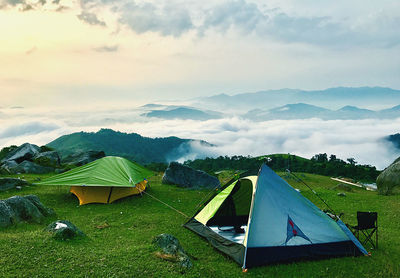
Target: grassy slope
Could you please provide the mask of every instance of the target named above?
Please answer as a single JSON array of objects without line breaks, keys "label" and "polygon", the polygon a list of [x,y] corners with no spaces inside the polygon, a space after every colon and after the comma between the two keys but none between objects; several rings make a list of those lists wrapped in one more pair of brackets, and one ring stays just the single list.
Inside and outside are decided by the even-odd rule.
[{"label": "grassy slope", "polygon": [[[58,219],[66,219],[72,221],[89,236],[85,239],[63,242],[54,241],[42,230],[46,225],[32,224],[23,224],[0,231],[0,277],[175,277],[181,275],[180,269],[173,263],[159,259],[153,255],[154,250],[151,243],[153,237],[161,233],[170,233],[176,236],[188,253],[198,258],[194,263],[194,268],[183,275],[189,277],[369,277],[395,277],[400,275],[400,247],[398,231],[400,224],[400,196],[379,196],[375,193],[358,189],[344,197],[337,197],[337,192],[330,189],[337,183],[326,177],[306,174],[303,179],[317,190],[328,203],[339,212],[344,212],[344,222],[354,222],[356,210],[364,210],[379,211],[379,249],[372,252],[372,257],[348,257],[317,261],[306,261],[253,268],[247,274],[243,274],[240,267],[226,256],[213,248],[208,242],[181,226],[185,221],[184,217],[145,195],[128,197],[109,205],[95,204],[79,206],[76,198],[68,193],[67,187],[32,186],[21,191],[0,192],[0,200],[14,195],[37,194],[46,206],[54,208],[58,215]],[[171,186],[160,185],[160,175],[151,179],[151,188],[147,191],[189,215],[193,214],[198,203],[208,192],[184,190]],[[303,194],[323,209],[323,204],[302,185],[289,178],[288,183],[302,190]],[[111,226],[102,230],[95,227],[107,223]]]}]

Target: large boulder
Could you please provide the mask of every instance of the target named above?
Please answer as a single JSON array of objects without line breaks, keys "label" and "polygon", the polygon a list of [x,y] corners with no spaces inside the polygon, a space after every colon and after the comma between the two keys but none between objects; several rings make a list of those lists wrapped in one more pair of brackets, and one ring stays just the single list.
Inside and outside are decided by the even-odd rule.
[{"label": "large boulder", "polygon": [[11,170],[12,173],[24,173],[39,174],[43,174],[47,173],[54,172],[54,168],[50,167],[45,167],[27,160],[24,161],[17,165],[18,166],[12,169]]},{"label": "large boulder", "polygon": [[26,221],[28,221],[38,223],[42,223],[44,219],[44,216],[34,204],[27,199],[23,197],[19,196],[14,196],[4,200],[4,203],[8,205],[13,211],[15,214],[15,218],[17,222]]},{"label": "large boulder", "polygon": [[86,235],[78,228],[73,224],[70,222],[66,220],[57,220],[49,225],[45,230],[51,233],[52,233],[53,238],[60,240],[65,240],[72,239],[76,237],[81,237]]},{"label": "large boulder", "polygon": [[13,224],[15,217],[15,215],[12,209],[2,200],[0,200],[0,228],[2,228],[10,226]]},{"label": "large boulder", "polygon": [[40,147],[37,146],[37,145],[26,143],[23,144],[16,149],[10,152],[1,162],[10,161],[15,161],[16,163],[20,163],[25,160],[30,160],[36,155],[40,152]]},{"label": "large boulder", "polygon": [[84,151],[86,152],[81,152],[72,154],[64,158],[60,161],[64,164],[70,165],[81,166],[101,158],[106,156],[105,155],[104,151]]},{"label": "large boulder", "polygon": [[47,216],[55,215],[53,210],[45,207],[40,201],[38,197],[34,195],[29,195],[24,197],[20,196],[14,196],[4,200],[0,200],[0,227],[7,227],[19,222],[24,221],[39,223],[42,223]]},{"label": "large boulder", "polygon": [[55,216],[55,213],[53,209],[45,207],[40,201],[40,199],[35,195],[27,195],[23,197],[28,200],[37,207],[40,212],[41,213],[46,217],[51,216]]},{"label": "large boulder", "polygon": [[400,192],[400,161],[398,158],[397,160],[384,170],[377,178],[376,182],[379,194],[388,195]]},{"label": "large boulder", "polygon": [[16,178],[0,178],[0,191],[4,191],[16,188],[18,186],[25,186],[30,184],[25,180],[20,179]]},{"label": "large boulder", "polygon": [[13,169],[17,167],[18,165],[18,163],[16,161],[12,160],[7,160],[9,161],[5,161],[1,164],[0,168],[4,174],[8,174],[13,173]]},{"label": "large boulder", "polygon": [[212,189],[220,186],[219,180],[215,177],[208,174],[203,171],[193,169],[187,166],[180,164],[176,162],[171,162],[168,167],[164,173],[162,180],[162,184],[172,184],[187,188],[203,189]]},{"label": "large boulder", "polygon": [[54,168],[60,166],[60,157],[57,151],[47,151],[38,154],[33,158],[33,162],[42,166],[48,167],[52,167]]}]

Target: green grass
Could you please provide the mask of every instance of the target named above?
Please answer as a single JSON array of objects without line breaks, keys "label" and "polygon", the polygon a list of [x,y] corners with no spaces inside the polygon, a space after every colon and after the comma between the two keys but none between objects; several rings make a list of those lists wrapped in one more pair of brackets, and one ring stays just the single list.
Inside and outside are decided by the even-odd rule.
[{"label": "green grass", "polygon": [[[338,212],[344,212],[343,222],[355,223],[356,210],[369,210],[378,212],[379,226],[379,250],[371,250],[372,257],[345,257],[314,261],[303,261],[287,264],[279,264],[249,269],[248,273],[242,273],[241,267],[228,257],[214,248],[207,241],[181,226],[185,221],[184,217],[146,195],[125,198],[108,205],[94,204],[79,206],[77,198],[70,194],[67,187],[43,186],[31,186],[19,191],[0,192],[0,200],[15,195],[36,194],[46,206],[53,208],[58,214],[57,218],[48,219],[49,223],[57,219],[69,220],[86,233],[87,238],[63,242],[53,240],[44,230],[47,223],[42,225],[23,223],[0,231],[0,277],[174,277],[178,276],[193,277],[400,277],[400,244],[399,240],[400,216],[400,196],[381,196],[373,192],[355,188],[353,192],[346,192],[347,197],[339,197],[332,188],[338,183],[326,177],[308,174],[297,174],[310,185]],[[148,192],[190,216],[197,210],[196,206],[208,192],[204,191],[187,190],[159,184],[162,176],[158,175],[150,179],[151,185]],[[156,257],[151,242],[153,237],[161,233],[170,233],[177,237],[187,252],[196,257],[193,268],[185,273],[175,264]],[[323,203],[304,186],[292,179],[287,179],[292,186],[301,190],[303,194],[318,206],[324,208]],[[106,223],[110,226],[102,229],[95,227]],[[27,180],[34,180],[38,176],[28,175]]]}]

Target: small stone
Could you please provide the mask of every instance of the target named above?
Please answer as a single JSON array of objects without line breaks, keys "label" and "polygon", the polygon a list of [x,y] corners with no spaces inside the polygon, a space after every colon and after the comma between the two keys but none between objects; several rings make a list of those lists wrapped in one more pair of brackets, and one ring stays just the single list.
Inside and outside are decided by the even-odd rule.
[{"label": "small stone", "polygon": [[57,220],[49,225],[45,230],[52,233],[53,238],[57,239],[58,240],[65,240],[72,239],[76,237],[82,237],[86,235],[78,228],[73,224],[70,222],[66,220]]},{"label": "small stone", "polygon": [[180,244],[178,239],[173,236],[169,234],[160,234],[153,239],[153,244],[157,247],[161,248],[161,252],[156,252],[156,256],[166,260],[178,262],[180,266],[184,269],[190,269],[193,265],[188,255]]}]

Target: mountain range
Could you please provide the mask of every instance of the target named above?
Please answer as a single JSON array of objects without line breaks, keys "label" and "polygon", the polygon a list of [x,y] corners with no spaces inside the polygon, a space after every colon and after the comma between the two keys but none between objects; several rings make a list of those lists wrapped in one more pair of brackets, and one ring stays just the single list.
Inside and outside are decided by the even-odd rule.
[{"label": "mountain range", "polygon": [[332,110],[304,103],[298,103],[296,104],[289,104],[279,107],[267,110],[257,109],[252,110],[242,116],[243,117],[259,121],[274,120],[278,119],[283,120],[299,119],[318,118],[325,120],[335,120],[339,119],[346,120],[371,119],[388,119],[400,117],[400,105],[387,109],[376,111],[366,109],[362,109],[354,106],[345,106],[337,110]]},{"label": "mountain range", "polygon": [[106,155],[110,155],[121,156],[145,164],[153,162],[167,162],[171,160],[176,160],[192,152],[191,142],[196,142],[211,146],[208,142],[189,139],[183,139],[176,137],[154,138],[144,137],[135,133],[125,133],[116,131],[109,129],[102,129],[97,132],[78,132],[62,136],[47,144],[47,146],[55,149],[64,157],[70,154],[82,151],[94,150],[99,151],[104,151]]},{"label": "mountain range", "polygon": [[141,107],[146,109],[151,108],[148,112],[142,113],[141,116],[153,118],[170,119],[183,119],[198,120],[202,120],[217,119],[222,117],[222,114],[218,112],[209,110],[202,110],[191,107],[179,106],[175,106],[151,104],[146,105]]},{"label": "mountain range", "polygon": [[287,89],[260,91],[253,93],[244,93],[233,95],[221,94],[208,97],[198,98],[193,101],[193,107],[207,107],[208,109],[227,110],[244,109],[248,111],[252,109],[270,109],[276,107],[285,105],[289,103],[306,103],[312,105],[327,107],[331,109],[337,109],[344,106],[373,107],[376,109],[381,109],[384,107],[389,107],[396,103],[400,103],[400,90],[381,87],[337,87],[323,90],[316,90],[310,91],[294,89]]}]

